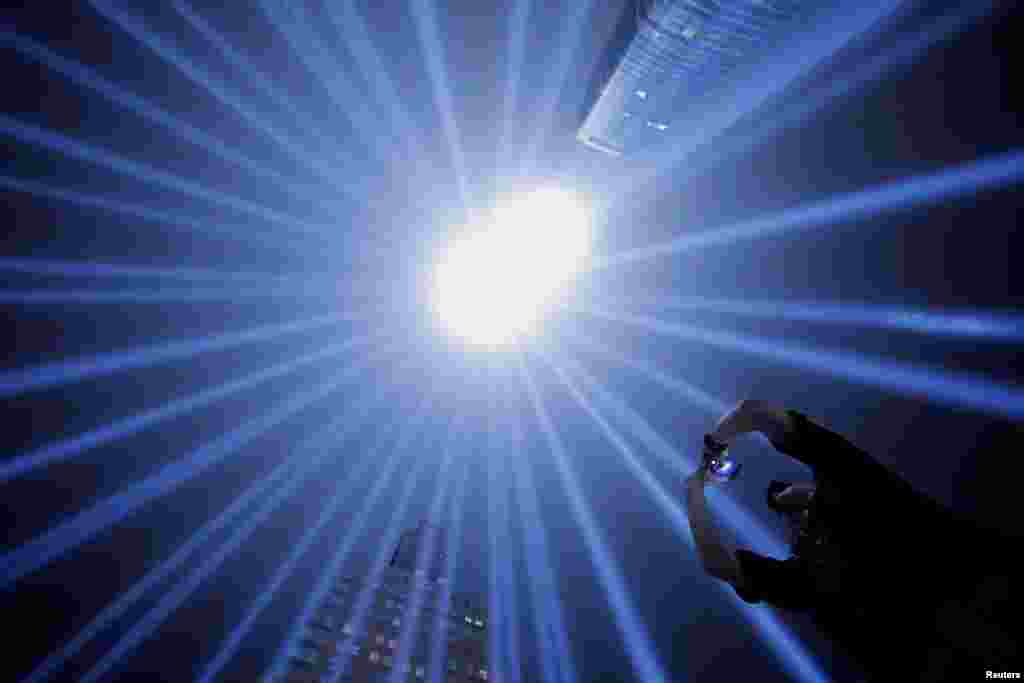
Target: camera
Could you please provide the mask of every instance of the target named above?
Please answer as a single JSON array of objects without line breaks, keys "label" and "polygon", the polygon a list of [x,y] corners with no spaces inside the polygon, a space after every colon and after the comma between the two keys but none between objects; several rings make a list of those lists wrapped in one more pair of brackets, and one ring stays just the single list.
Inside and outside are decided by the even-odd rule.
[{"label": "camera", "polygon": [[727,456],[727,444],[720,442],[708,433],[704,437],[703,460],[703,467],[709,477],[719,482],[726,482],[735,479],[740,473],[741,465]]}]

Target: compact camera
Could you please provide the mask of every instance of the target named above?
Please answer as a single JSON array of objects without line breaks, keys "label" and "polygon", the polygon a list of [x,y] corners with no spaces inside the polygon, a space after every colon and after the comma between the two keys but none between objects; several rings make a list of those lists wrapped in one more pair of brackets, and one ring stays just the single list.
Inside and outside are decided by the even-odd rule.
[{"label": "compact camera", "polygon": [[740,473],[741,465],[727,456],[727,444],[722,443],[709,434],[704,436],[703,461],[703,467],[709,477],[720,482],[726,482],[735,479]]}]

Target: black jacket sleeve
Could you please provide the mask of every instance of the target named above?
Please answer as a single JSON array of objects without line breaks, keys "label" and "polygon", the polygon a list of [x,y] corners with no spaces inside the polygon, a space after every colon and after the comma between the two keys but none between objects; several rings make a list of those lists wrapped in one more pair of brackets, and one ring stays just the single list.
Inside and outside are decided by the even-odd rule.
[{"label": "black jacket sleeve", "polygon": [[781,440],[773,440],[772,444],[779,451],[805,464],[813,470],[816,480],[827,479],[847,487],[861,485],[869,486],[868,490],[877,490],[881,484],[889,491],[901,490],[909,494],[909,485],[865,452],[840,435],[815,423],[798,411],[787,411],[792,427]]},{"label": "black jacket sleeve", "polygon": [[799,562],[794,559],[781,561],[744,549],[737,549],[736,556],[743,578],[743,585],[733,586],[737,593],[744,601],[751,603],[766,602],[775,606],[792,609],[803,609],[813,606],[813,597],[809,581]]}]

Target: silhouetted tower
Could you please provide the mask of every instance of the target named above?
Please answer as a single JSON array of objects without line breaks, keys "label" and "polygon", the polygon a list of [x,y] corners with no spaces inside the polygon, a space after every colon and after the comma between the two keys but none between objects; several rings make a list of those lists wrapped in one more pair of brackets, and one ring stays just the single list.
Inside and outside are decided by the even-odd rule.
[{"label": "silhouetted tower", "polygon": [[627,6],[603,59],[599,63],[591,93],[591,104],[576,137],[584,144],[613,156],[632,155],[657,146],[677,125],[691,127],[700,123],[685,118],[693,105],[729,87],[735,77],[770,54],[774,48],[809,26],[808,17],[834,2],[817,0],[627,0]]},{"label": "silhouetted tower", "polygon": [[[402,535],[389,564],[375,583],[356,577],[344,577],[335,585],[306,626],[303,638],[289,660],[289,670],[280,681],[287,683],[321,683],[337,665],[344,645],[348,641],[352,651],[347,673],[339,680],[343,683],[382,683],[390,680],[396,668],[400,636],[407,620],[416,620],[408,661],[398,681],[428,681],[435,642],[435,624],[442,624],[442,648],[439,660],[441,681],[448,683],[471,683],[496,680],[488,668],[488,616],[481,603],[465,595],[448,591],[445,577],[446,555],[442,530],[424,523]],[[357,597],[365,588],[373,595],[359,634],[352,621]],[[421,549],[428,540],[428,531],[433,531],[435,544],[423,567],[417,567]],[[419,601],[419,614],[411,614],[409,607],[415,595]]]}]

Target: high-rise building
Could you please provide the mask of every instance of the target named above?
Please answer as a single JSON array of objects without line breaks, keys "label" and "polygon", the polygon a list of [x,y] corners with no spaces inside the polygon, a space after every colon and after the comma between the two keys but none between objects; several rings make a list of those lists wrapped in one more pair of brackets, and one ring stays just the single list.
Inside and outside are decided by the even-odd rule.
[{"label": "high-rise building", "polygon": [[[488,668],[488,616],[481,603],[466,595],[451,592],[443,575],[445,552],[439,543],[431,559],[418,569],[416,563],[430,527],[423,524],[403,534],[389,564],[376,580],[349,576],[340,579],[322,602],[305,628],[304,636],[291,657],[287,673],[278,680],[284,683],[322,683],[336,671],[347,649],[351,654],[340,681],[344,683],[381,683],[392,680],[418,682],[431,680],[431,666],[439,666],[440,680],[446,683],[476,683],[495,679]],[[356,599],[365,590],[372,596],[364,617],[359,619],[355,613]],[[407,635],[406,658],[400,662],[402,633]]]},{"label": "high-rise building", "polygon": [[824,4],[819,0],[627,0],[627,9],[614,35],[608,54],[598,68],[591,106],[576,136],[579,142],[614,156],[633,155],[656,146],[679,125],[687,125],[686,114],[697,103],[728,87],[731,80],[808,24],[812,11]]}]

